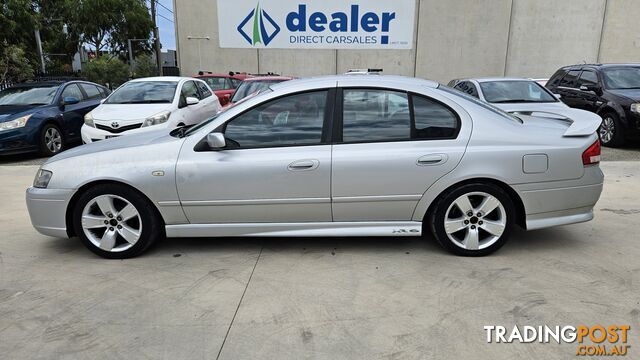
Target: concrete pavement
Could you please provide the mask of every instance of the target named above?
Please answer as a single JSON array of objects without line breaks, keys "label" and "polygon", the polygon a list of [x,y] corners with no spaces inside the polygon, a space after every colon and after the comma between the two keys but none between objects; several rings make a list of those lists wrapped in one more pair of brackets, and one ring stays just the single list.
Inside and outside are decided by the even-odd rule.
[{"label": "concrete pavement", "polygon": [[195,359],[342,359],[346,358],[421,359],[567,359],[575,356],[577,344],[486,344],[483,325],[534,325],[631,324],[630,359],[638,355],[640,319],[640,250],[637,227],[640,222],[640,162],[606,162],[601,165],[607,176],[605,189],[593,222],[531,232],[516,231],[508,244],[495,255],[483,258],[464,258],[452,256],[440,249],[431,238],[249,239],[167,239],[139,258],[121,261],[101,260],[84,248],[77,239],[53,239],[38,234],[31,228],[24,201],[24,189],[31,184],[37,166],[0,166],[0,357],[10,359],[34,358]]}]

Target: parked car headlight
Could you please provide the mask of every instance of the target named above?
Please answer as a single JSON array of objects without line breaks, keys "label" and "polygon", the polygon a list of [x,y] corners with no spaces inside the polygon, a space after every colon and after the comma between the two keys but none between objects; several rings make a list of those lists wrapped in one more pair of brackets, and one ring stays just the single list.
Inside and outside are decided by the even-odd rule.
[{"label": "parked car headlight", "polygon": [[90,127],[95,127],[94,120],[91,111],[84,116],[84,121],[85,125],[89,126]]},{"label": "parked car headlight", "polygon": [[633,103],[635,104],[631,104],[630,110],[635,113],[638,114],[640,114],[640,103]]},{"label": "parked car headlight", "polygon": [[167,122],[172,112],[168,111],[163,111],[145,119],[144,123],[143,123],[142,127],[151,126],[161,124]]},{"label": "parked car headlight", "polygon": [[52,172],[47,170],[39,169],[38,173],[37,173],[33,183],[33,187],[38,188],[47,188],[52,176]]},{"label": "parked car headlight", "polygon": [[0,131],[9,130],[19,128],[26,126],[27,122],[32,115],[31,114],[9,121],[0,123]]}]

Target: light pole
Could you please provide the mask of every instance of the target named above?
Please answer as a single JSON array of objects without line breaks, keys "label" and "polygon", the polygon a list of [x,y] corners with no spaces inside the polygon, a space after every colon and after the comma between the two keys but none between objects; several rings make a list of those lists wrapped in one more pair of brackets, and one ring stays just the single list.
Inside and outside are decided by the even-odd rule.
[{"label": "light pole", "polygon": [[[190,40],[205,40],[209,41],[211,37],[207,36],[187,36],[187,39]],[[202,42],[198,41],[198,51],[199,63],[199,67],[198,71],[203,71],[202,67],[201,50],[201,43]]]},{"label": "light pole", "polygon": [[128,50],[130,70],[133,74],[134,70],[133,54],[132,49],[132,42],[135,41],[143,41],[145,42],[149,40],[147,39],[127,39],[128,43]]}]

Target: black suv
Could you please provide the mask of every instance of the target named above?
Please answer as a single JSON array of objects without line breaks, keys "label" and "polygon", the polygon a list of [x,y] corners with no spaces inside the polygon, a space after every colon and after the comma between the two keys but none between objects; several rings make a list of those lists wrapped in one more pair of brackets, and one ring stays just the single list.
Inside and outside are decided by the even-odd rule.
[{"label": "black suv", "polygon": [[640,64],[585,64],[564,67],[559,70],[551,77],[546,86],[550,90],[555,93],[561,95],[561,100],[570,107],[583,109],[599,114],[603,119],[599,132],[600,139],[603,145],[614,147],[623,145],[627,139],[640,137]]}]

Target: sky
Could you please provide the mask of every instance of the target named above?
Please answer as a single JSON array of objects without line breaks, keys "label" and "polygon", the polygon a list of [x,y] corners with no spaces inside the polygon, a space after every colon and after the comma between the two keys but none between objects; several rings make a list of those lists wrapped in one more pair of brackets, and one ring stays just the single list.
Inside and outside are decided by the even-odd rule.
[{"label": "sky", "polygon": [[162,46],[162,50],[165,51],[169,49],[176,50],[175,31],[173,20],[173,0],[157,0],[157,22],[160,34],[160,39]]}]

